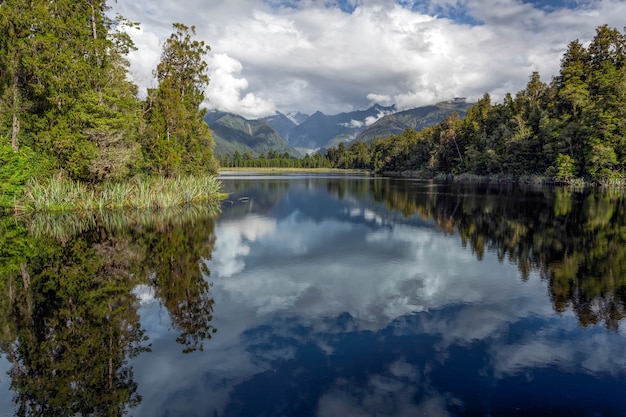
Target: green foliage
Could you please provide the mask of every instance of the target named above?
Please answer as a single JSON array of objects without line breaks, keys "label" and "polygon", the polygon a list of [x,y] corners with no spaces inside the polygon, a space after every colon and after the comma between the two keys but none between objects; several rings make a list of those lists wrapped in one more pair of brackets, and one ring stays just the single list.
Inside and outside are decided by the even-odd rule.
[{"label": "green foliage", "polygon": [[559,154],[555,162],[555,173],[554,177],[557,181],[565,183],[569,183],[574,177],[575,163],[573,158],[569,155]]},{"label": "green foliage", "polygon": [[51,178],[44,180],[30,180],[26,185],[24,196],[14,204],[16,210],[23,212],[41,212],[78,211],[129,208],[136,209],[160,209],[205,202],[216,202],[219,197],[220,182],[213,176],[204,174],[192,176],[135,178],[134,180],[122,183],[116,182],[107,182],[96,187],[79,181],[58,177]]},{"label": "green foliage", "polygon": [[[552,180],[560,182],[586,181],[601,184],[625,183],[626,177],[626,35],[605,25],[596,29],[596,36],[586,49],[579,41],[570,42],[561,62],[560,74],[549,84],[544,83],[537,72],[532,73],[525,88],[514,96],[507,94],[502,104],[492,104],[489,94],[485,94],[467,113],[463,121],[453,115],[434,126],[417,132],[411,131],[375,140],[369,146],[369,169],[375,172],[401,173],[405,171],[424,176],[439,174],[494,176],[505,178],[548,175]],[[352,168],[364,166],[363,149],[358,147],[360,158],[356,157],[356,148],[344,146],[343,150],[338,148],[329,148],[327,154],[332,166]]]},{"label": "green foliage", "polygon": [[[180,24],[174,25],[177,31],[166,43],[162,62],[156,70],[161,85],[148,103],[141,103],[137,96],[137,87],[128,80],[128,62],[124,56],[136,48],[124,28],[137,25],[119,16],[110,19],[106,0],[35,2],[20,0],[3,0],[0,18],[0,127],[2,170],[0,174],[0,204],[5,205],[19,195],[26,181],[31,178],[45,179],[51,175],[91,184],[128,180],[140,172],[163,173],[162,166],[177,166],[167,174],[215,173],[210,130],[202,120],[203,113],[199,108],[208,79],[202,55],[209,49],[203,42],[191,40],[192,29]],[[145,132],[157,132],[153,141],[141,140]],[[174,141],[164,140],[163,132],[176,137]],[[150,112],[155,96],[158,111]],[[150,115],[147,119],[142,118],[142,107]],[[8,153],[9,147],[16,155]]]},{"label": "green foliage", "polygon": [[192,39],[196,29],[176,22],[173,26],[175,30],[163,47],[161,60],[154,73],[159,83],[158,88],[149,91],[144,113],[147,124],[144,141],[144,152],[150,171],[161,175],[170,176],[197,172],[216,173],[216,168],[212,153],[213,142],[211,132],[203,119],[205,111],[200,109],[209,80],[207,73],[207,65],[202,57],[211,49],[204,42]]},{"label": "green foliage", "polygon": [[235,151],[232,155],[228,153],[223,155],[218,155],[220,166],[225,168],[232,167],[263,168],[330,168],[331,164],[327,157],[319,153],[315,153],[311,155],[308,154],[301,158],[293,158],[287,152],[280,154],[274,150],[270,150],[266,157],[262,154],[257,158],[253,158],[252,153],[245,153],[242,155],[239,151]]},{"label": "green foliage", "polygon": [[25,186],[28,181],[34,178],[46,175],[50,172],[50,162],[36,155],[29,147],[21,147],[17,153],[8,144],[0,144],[0,208],[13,208],[18,200],[19,202],[23,196]]}]

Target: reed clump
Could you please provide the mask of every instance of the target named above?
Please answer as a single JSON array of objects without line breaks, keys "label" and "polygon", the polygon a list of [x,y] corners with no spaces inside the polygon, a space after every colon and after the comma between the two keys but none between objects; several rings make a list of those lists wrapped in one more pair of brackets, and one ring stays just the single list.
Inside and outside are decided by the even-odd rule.
[{"label": "reed clump", "polygon": [[64,178],[55,177],[44,180],[32,180],[27,183],[23,198],[16,203],[15,212],[35,212],[46,211],[51,212],[100,210],[111,209],[149,209],[153,210],[199,203],[217,201],[223,197],[220,191],[221,183],[214,176],[206,175],[164,178],[162,177],[153,177],[137,178],[127,182],[105,183],[96,186]]}]

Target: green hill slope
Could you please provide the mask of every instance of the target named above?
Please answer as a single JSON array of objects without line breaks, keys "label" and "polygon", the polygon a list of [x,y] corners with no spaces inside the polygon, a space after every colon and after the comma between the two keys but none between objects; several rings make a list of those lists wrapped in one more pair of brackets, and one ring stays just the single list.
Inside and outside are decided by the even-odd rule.
[{"label": "green hill slope", "polygon": [[219,155],[232,154],[236,151],[242,153],[251,152],[255,157],[262,153],[266,154],[271,150],[275,151],[282,154],[286,152],[290,155],[300,157],[300,153],[286,142],[267,122],[258,120],[248,120],[240,116],[228,113],[216,112],[206,114],[205,119],[212,131],[215,144],[214,154]]},{"label": "green hill slope", "polygon": [[364,130],[356,137],[355,141],[371,142],[374,139],[404,132],[408,128],[418,131],[426,127],[431,126],[441,121],[454,112],[457,112],[462,119],[465,115],[467,110],[472,104],[465,103],[464,101],[441,102],[435,105],[420,107],[396,113],[383,117]]}]

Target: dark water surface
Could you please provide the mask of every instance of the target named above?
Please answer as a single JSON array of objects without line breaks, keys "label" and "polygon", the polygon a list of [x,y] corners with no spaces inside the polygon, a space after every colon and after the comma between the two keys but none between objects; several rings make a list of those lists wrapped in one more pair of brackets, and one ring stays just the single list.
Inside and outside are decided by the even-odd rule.
[{"label": "dark water surface", "polygon": [[230,195],[218,215],[210,206],[170,212],[0,219],[0,415],[51,415],[223,416],[626,416],[626,338],[624,327],[626,292],[626,195],[619,191],[577,191],[559,188],[481,187],[351,176],[284,175],[280,176],[224,176],[223,187]]}]

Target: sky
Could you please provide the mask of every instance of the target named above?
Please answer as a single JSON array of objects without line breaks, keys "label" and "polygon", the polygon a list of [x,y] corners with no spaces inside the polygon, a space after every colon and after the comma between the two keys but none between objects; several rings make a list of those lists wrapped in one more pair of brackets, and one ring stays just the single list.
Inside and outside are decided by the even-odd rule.
[{"label": "sky", "polygon": [[559,72],[560,60],[569,42],[576,39],[586,43],[592,39],[598,26],[605,24],[623,31],[626,20],[626,0],[423,0],[118,0],[111,3],[112,11],[140,24],[140,29],[128,29],[139,49],[130,55],[131,75],[142,91],[157,84],[151,73],[158,63],[162,45],[172,32],[172,23],[177,22],[196,27],[197,38],[205,41],[212,48],[206,59],[211,80],[205,104],[209,109],[235,113],[250,119],[298,111],[309,114],[319,111],[329,115],[368,108],[375,103],[387,106],[393,104],[400,110],[426,105],[459,97],[474,101],[488,92],[496,103],[508,92],[513,94],[523,89],[534,70],[547,82]]}]

